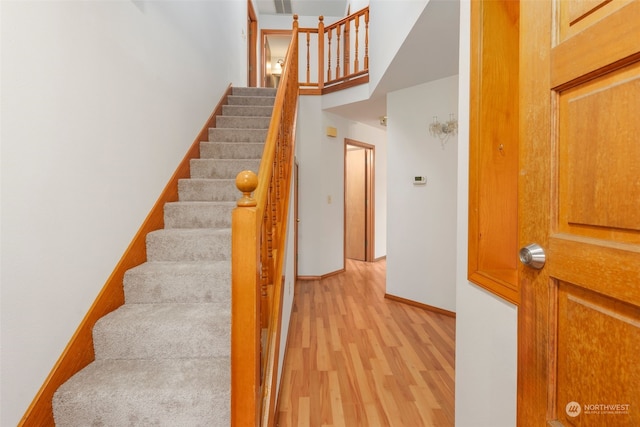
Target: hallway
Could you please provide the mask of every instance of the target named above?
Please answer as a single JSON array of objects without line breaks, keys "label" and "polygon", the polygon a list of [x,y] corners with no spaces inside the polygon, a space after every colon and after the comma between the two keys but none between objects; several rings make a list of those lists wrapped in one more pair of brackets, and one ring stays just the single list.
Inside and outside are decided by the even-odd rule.
[{"label": "hallway", "polygon": [[454,425],[454,389],[455,319],[384,298],[386,261],[371,263],[346,260],[346,272],[318,281],[301,281],[297,283],[283,372],[277,425],[281,427],[316,426],[439,426],[446,427]]}]

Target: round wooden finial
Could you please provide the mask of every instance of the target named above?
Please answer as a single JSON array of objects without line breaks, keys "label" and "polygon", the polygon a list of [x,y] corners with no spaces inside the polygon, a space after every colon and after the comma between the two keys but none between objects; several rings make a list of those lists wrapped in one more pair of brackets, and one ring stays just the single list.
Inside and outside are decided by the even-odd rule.
[{"label": "round wooden finial", "polygon": [[246,170],[239,173],[236,177],[236,187],[244,194],[237,202],[237,206],[241,206],[246,207],[256,206],[257,202],[251,196],[252,192],[256,189],[258,184],[258,180],[257,175],[253,172],[249,170]]},{"label": "round wooden finial", "polygon": [[319,16],[319,21],[322,22],[323,22],[324,18],[324,16],[322,15]]}]

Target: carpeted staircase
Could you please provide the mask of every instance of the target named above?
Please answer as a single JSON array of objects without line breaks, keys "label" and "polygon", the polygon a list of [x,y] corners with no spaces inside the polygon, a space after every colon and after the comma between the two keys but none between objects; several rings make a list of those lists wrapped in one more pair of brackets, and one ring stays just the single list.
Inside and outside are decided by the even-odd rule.
[{"label": "carpeted staircase", "polygon": [[56,426],[230,426],[230,230],[231,212],[240,193],[235,186],[235,176],[240,170],[249,169],[257,172],[275,97],[275,89],[233,88],[232,94],[209,134],[209,141],[200,144],[201,159],[191,160],[191,178],[179,181],[179,201],[165,204],[165,228],[147,235],[147,262],[127,272],[124,279],[125,304],[98,321],[93,329],[95,360],[59,388],[53,399]]}]

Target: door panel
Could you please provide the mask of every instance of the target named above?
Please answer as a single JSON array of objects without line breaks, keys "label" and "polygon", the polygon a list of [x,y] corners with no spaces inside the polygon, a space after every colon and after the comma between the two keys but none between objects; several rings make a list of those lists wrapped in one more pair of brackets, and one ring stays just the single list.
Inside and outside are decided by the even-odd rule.
[{"label": "door panel", "polygon": [[537,272],[523,266],[520,271],[522,293],[519,314],[519,425],[590,426],[640,426],[640,154],[638,113],[640,106],[640,1],[569,1],[555,2],[521,2],[521,147],[527,147],[520,160],[519,204],[520,246],[536,242],[546,247],[548,261],[543,270]]},{"label": "door panel", "polygon": [[366,182],[365,178],[366,170],[366,150],[362,148],[348,147],[346,154],[346,222],[346,240],[345,257],[365,261],[366,221]]},{"label": "door panel", "polygon": [[[557,384],[558,420],[565,425],[574,425],[577,417],[581,420],[579,425],[602,426],[607,425],[632,426],[639,425],[638,414],[631,414],[638,406],[638,385],[640,381],[640,363],[637,363],[640,346],[640,314],[637,307],[560,281],[558,293],[558,374]],[[567,412],[565,407],[572,402],[578,402],[582,411],[578,414]]]},{"label": "door panel", "polygon": [[[637,107],[640,99],[640,62],[624,68],[559,93],[559,131],[560,227],[562,231],[600,237],[609,237],[602,232],[616,231],[615,239],[628,240],[638,242],[639,236],[635,231],[640,230],[640,211],[637,204],[640,196],[640,144],[636,143],[640,130]],[[590,117],[595,120],[581,120]]]}]

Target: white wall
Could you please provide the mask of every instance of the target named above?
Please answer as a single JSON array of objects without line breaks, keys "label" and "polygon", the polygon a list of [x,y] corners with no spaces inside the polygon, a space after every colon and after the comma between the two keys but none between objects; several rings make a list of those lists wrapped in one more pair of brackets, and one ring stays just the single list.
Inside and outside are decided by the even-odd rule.
[{"label": "white wall", "polygon": [[1,206],[1,334],[1,426],[15,425],[25,411],[174,170],[229,83],[246,85],[246,3],[229,0],[212,2],[156,1],[96,1],[70,2],[8,1],[0,2],[2,55]]},{"label": "white wall", "polygon": [[287,343],[295,289],[295,224],[294,207],[295,187],[294,182],[295,176],[292,176],[292,181],[290,189],[290,209],[288,213],[287,226],[287,231],[284,263],[284,285],[282,297],[283,300],[282,305],[281,336],[278,366],[277,389],[279,391],[283,365]]},{"label": "white wall", "polygon": [[[388,135],[388,198],[387,293],[450,311],[455,311],[456,209],[457,151],[458,146],[456,136],[452,136],[443,148],[439,139],[430,135],[428,129],[434,115],[444,120],[457,111],[457,75],[390,93],[387,97]],[[413,176],[426,176],[427,185],[413,185]]]},{"label": "white wall", "polygon": [[462,0],[461,5],[459,104],[458,112],[460,127],[458,142],[458,170],[457,253],[456,304],[457,311],[456,324],[456,377],[455,418],[457,427],[510,427],[516,425],[517,362],[517,308],[510,304],[479,288],[467,281],[468,198],[469,130],[469,111],[470,5],[468,0]]},{"label": "white wall", "polygon": [[[350,138],[376,146],[376,180],[375,184],[376,216],[375,256],[379,258],[386,254],[386,234],[384,230],[386,221],[385,206],[387,196],[386,185],[386,132],[366,125],[356,123],[331,113],[321,112],[322,97],[314,96],[301,96],[300,101],[300,110],[298,118],[298,134],[297,145],[299,166],[299,195],[300,217],[298,241],[299,247],[298,274],[302,276],[319,276],[342,269],[344,265],[344,138]],[[338,136],[334,138],[326,136],[326,128],[329,126],[337,128]]]}]

